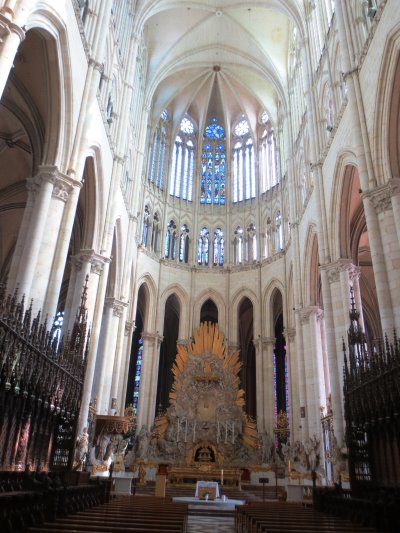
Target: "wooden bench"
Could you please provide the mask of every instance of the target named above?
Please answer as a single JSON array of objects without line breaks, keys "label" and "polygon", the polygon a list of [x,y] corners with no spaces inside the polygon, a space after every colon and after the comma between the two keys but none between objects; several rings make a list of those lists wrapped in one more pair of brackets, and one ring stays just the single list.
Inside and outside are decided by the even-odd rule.
[{"label": "wooden bench", "polygon": [[30,532],[50,533],[54,531],[62,532],[119,533],[125,532],[140,533],[151,533],[155,532],[162,533],[185,533],[187,529],[187,523],[188,505],[183,503],[173,503],[170,498],[160,498],[152,496],[130,496],[126,497],[118,497],[109,502],[94,508],[79,512],[71,516],[59,519],[54,523],[47,522],[40,527],[30,528]]},{"label": "wooden bench", "polygon": [[339,531],[342,533],[371,532],[376,530],[371,528],[367,528],[352,524],[350,521],[321,514],[309,508],[304,508],[298,504],[282,504],[276,503],[268,504],[256,502],[248,505],[236,506],[235,521],[236,533],[273,533],[283,531],[290,533],[321,533],[335,531]]}]

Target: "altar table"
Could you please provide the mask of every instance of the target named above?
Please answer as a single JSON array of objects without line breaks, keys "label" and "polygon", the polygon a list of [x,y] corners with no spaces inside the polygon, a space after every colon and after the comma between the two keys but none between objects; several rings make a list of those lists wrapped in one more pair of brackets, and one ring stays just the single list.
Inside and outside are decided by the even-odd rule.
[{"label": "altar table", "polygon": [[210,493],[214,493],[216,498],[220,498],[219,486],[218,482],[208,481],[197,481],[196,484],[195,498],[199,497],[199,492],[201,498],[201,493],[205,494],[204,493],[204,490],[210,489]]}]

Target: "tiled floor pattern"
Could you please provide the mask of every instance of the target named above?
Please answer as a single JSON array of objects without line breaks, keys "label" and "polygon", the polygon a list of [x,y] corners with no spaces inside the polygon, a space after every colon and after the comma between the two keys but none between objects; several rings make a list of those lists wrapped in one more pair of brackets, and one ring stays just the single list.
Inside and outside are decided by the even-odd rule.
[{"label": "tiled floor pattern", "polygon": [[214,516],[209,516],[189,515],[188,520],[188,533],[234,533],[234,517],[232,516],[226,517]]}]

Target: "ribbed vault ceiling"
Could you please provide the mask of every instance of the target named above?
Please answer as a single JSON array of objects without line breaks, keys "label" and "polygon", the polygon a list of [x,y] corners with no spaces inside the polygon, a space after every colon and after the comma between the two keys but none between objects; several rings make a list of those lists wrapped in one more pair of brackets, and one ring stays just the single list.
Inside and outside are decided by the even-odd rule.
[{"label": "ribbed vault ceiling", "polygon": [[156,121],[164,108],[168,106],[173,112],[173,121],[176,125],[187,111],[198,123],[200,129],[204,128],[204,123],[213,108],[224,117],[227,128],[242,112],[246,115],[254,130],[261,108],[266,109],[274,122],[277,117],[279,101],[285,111],[287,99],[287,83],[290,34],[295,24],[301,33],[302,15],[300,0],[268,0],[264,1],[210,0],[200,1],[144,0],[137,5],[139,29],[144,28],[147,44],[148,61],[147,82],[147,97],[152,109],[152,120]]}]

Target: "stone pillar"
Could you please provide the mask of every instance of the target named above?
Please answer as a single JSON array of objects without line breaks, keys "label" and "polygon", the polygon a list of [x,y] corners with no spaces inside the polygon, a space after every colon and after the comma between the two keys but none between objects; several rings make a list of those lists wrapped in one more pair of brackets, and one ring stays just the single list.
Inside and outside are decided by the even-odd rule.
[{"label": "stone pillar", "polygon": [[[46,229],[47,217],[52,197],[53,186],[58,170],[54,167],[47,167],[43,166],[39,168],[37,176],[33,178],[29,178],[27,181],[29,191],[28,196],[27,212],[24,217],[20,231],[21,237],[18,237],[17,246],[11,265],[8,289],[11,291],[18,285],[21,294],[25,294],[29,299],[32,283],[36,272],[39,254],[44,233]],[[26,232],[22,237],[21,233],[23,230]]]},{"label": "stone pillar", "polygon": [[159,355],[159,348],[163,338],[158,333],[152,333],[142,332],[143,348],[142,364],[141,375],[137,419],[137,427],[141,427],[144,423],[149,429],[154,422],[156,403],[157,375]]},{"label": "stone pillar", "polygon": [[[378,187],[363,194],[364,201],[370,200],[374,209],[374,214],[376,215],[377,237],[379,240],[382,253],[380,257],[373,257],[373,265],[376,282],[377,292],[382,322],[382,328],[384,332],[389,332],[395,327],[400,327],[400,250],[398,234],[398,228],[400,224],[395,218],[395,212],[394,205],[398,210],[398,194],[392,198],[392,193],[396,191],[396,186],[393,186],[393,181],[382,186]],[[381,302],[382,296],[378,287],[378,282],[380,285],[386,282],[386,293],[388,297],[387,301]],[[380,273],[379,280],[377,278],[377,273]]]},{"label": "stone pillar", "polygon": [[303,338],[308,340],[308,347],[304,346],[304,356],[306,380],[307,417],[308,435],[321,434],[320,421],[320,407],[326,404],[321,343],[321,336],[319,322],[323,316],[322,310],[317,307],[311,306],[300,310],[301,322],[303,330]]},{"label": "stone pillar", "polygon": [[10,7],[6,5],[0,8],[0,99],[1,99],[6,84],[19,46],[25,37],[25,31],[17,24],[13,22],[14,14],[13,10],[14,6]]},{"label": "stone pillar", "polygon": [[[80,191],[82,184],[64,175],[65,182],[68,184],[68,190],[61,199],[59,191],[57,196],[62,200],[66,201],[58,234],[56,237],[56,245],[54,253],[54,257],[49,275],[49,279],[47,291],[43,308],[43,313],[51,318],[55,315],[57,308],[68,252]],[[49,225],[53,220],[49,219]]]},{"label": "stone pillar", "polygon": [[[268,432],[270,436],[274,434],[274,429],[276,426],[274,389],[274,369],[273,365],[274,363],[273,359],[274,355],[275,337],[261,337],[262,349],[262,365],[261,369],[262,373],[262,386],[264,394],[264,406],[263,413],[264,417],[263,422],[263,430]],[[258,369],[257,374],[260,373]]]},{"label": "stone pillar", "polygon": [[286,354],[288,369],[289,404],[288,408],[290,415],[290,441],[293,442],[301,439],[300,428],[301,424],[300,415],[299,384],[298,365],[296,359],[296,345],[295,341],[296,331],[294,328],[284,328],[284,336],[286,340]]},{"label": "stone pillar", "polygon": [[[82,271],[90,264],[90,274],[88,286],[88,296],[87,300],[88,316],[88,323],[91,329],[89,352],[86,369],[82,398],[81,408],[78,423],[77,434],[81,434],[87,423],[90,402],[92,399],[92,387],[99,342],[105,295],[108,277],[110,259],[90,251],[81,252],[83,263]],[[73,323],[72,315],[69,323]],[[76,276],[77,282],[80,276]],[[79,288],[77,283],[75,290]]]},{"label": "stone pillar", "polygon": [[258,431],[265,431],[264,422],[264,416],[265,402],[264,397],[266,390],[267,384],[263,380],[263,367],[264,363],[263,358],[263,354],[262,341],[260,337],[257,339],[253,339],[253,343],[255,347],[256,360],[255,364],[256,374],[256,403],[257,421]]},{"label": "stone pillar", "polygon": [[92,397],[97,398],[98,414],[111,414],[111,399],[110,395],[111,389],[111,382],[113,374],[117,336],[119,329],[119,323],[123,313],[123,309],[126,304],[112,297],[107,297],[104,304],[103,317],[95,367],[94,381],[92,389]]},{"label": "stone pillar", "polygon": [[[119,412],[122,413],[125,407],[125,403],[132,403],[133,399],[126,399],[127,383],[129,373],[129,369],[131,357],[132,343],[132,337],[134,332],[136,328],[134,321],[125,321],[124,327],[123,338],[123,344],[122,353],[124,354],[123,359],[121,364],[121,368],[122,372],[120,372],[119,379],[117,396],[116,396],[119,400]],[[119,338],[120,343],[122,338]]]},{"label": "stone pillar", "polygon": [[400,177],[396,177],[391,179],[389,183],[391,194],[390,193],[391,199],[395,224],[397,234],[398,244],[400,247]]},{"label": "stone pillar", "polygon": [[300,423],[299,432],[301,441],[304,442],[308,435],[308,430],[307,419],[308,417],[306,403],[307,403],[306,388],[306,374],[304,358],[303,331],[301,320],[301,309],[297,309],[295,314],[296,346],[296,361],[297,365],[299,397],[300,411],[299,415],[300,417]]},{"label": "stone pillar", "polygon": [[[18,285],[21,294],[25,294],[27,299],[33,298],[34,310],[42,309],[44,316],[47,311],[51,320],[55,313],[62,280],[79,191],[82,184],[62,174],[53,166],[41,166],[37,177],[27,180],[28,198],[11,266],[8,287],[11,292]],[[50,306],[44,306],[46,294],[51,302]]]},{"label": "stone pillar", "polygon": [[[128,303],[120,301],[120,314],[118,324],[118,329],[115,347],[114,367],[113,365],[110,393],[110,397],[111,401],[115,400],[116,407],[115,407],[117,414],[123,414],[124,410],[124,405],[121,411],[121,398],[120,379],[122,363],[122,355],[125,345],[125,337],[127,308]],[[127,378],[127,373],[124,377]]]}]

